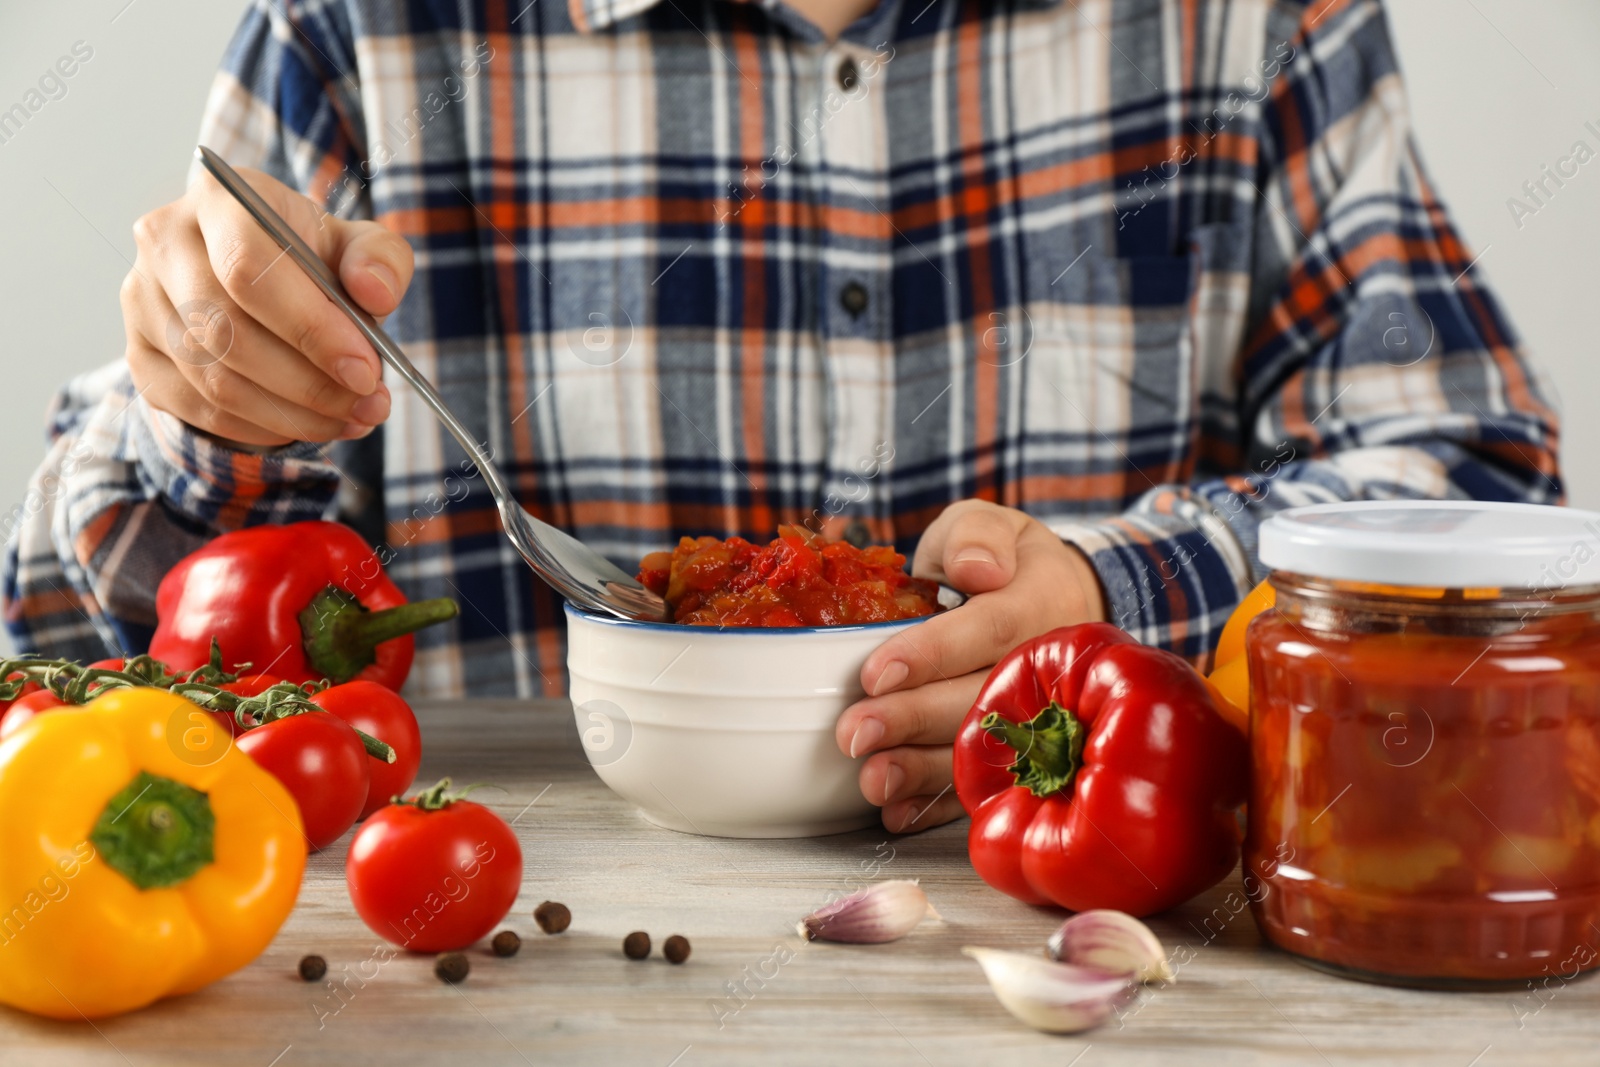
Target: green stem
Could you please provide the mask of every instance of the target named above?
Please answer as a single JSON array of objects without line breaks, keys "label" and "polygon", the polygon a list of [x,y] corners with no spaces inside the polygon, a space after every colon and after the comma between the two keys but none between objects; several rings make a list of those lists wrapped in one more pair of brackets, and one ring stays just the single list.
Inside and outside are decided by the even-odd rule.
[{"label": "green stem", "polygon": [[[245,697],[201,683],[181,682],[172,687],[173,692],[208,710],[230,714],[241,729],[248,730],[295,715],[311,713],[332,714],[308,698],[306,688],[291,682],[277,683],[254,697]],[[391,746],[351,725],[369,755],[386,763],[396,763],[397,755]]]},{"label": "green stem", "polygon": [[100,668],[83,670],[72,676],[56,695],[72,704],[84,704],[91,698],[90,686],[94,686],[94,696],[109,689],[132,687],[147,687],[152,684],[144,678],[126,672]]},{"label": "green stem", "polygon": [[213,861],[215,819],[207,795],[175,780],[142,772],[107,802],[90,835],[90,841],[106,862],[141,890],[171,886],[184,882]]},{"label": "green stem", "polygon": [[375,661],[375,648],[383,643],[457,616],[460,610],[454,599],[442,598],[412,602],[377,611],[367,610],[354,595],[330,584],[314,597],[298,616],[307,661],[314,671],[338,683],[350,680]]},{"label": "green stem", "polygon": [[389,764],[396,763],[397,755],[392,747],[378,739],[352,726],[354,731],[362,741],[364,747],[369,755]]},{"label": "green stem", "polygon": [[144,653],[126,658],[120,670],[87,667],[75,661],[32,656],[22,656],[0,661],[0,700],[14,700],[30,681],[48,690],[68,704],[82,704],[101,692],[123,687],[145,687],[169,689],[181,681],[201,681],[214,686],[236,681],[236,676],[222,670],[219,652],[214,639],[211,662],[183,676],[172,673],[164,663]]},{"label": "green stem", "polygon": [[981,727],[1018,754],[1010,769],[1018,786],[1029,789],[1035,796],[1043,798],[1058,794],[1070,794],[1072,783],[1082,763],[1082,754],[1088,731],[1076,716],[1053,701],[1029,721],[1019,723],[1005,719],[997,713],[989,713],[980,723]]},{"label": "green stem", "polygon": [[452,788],[452,778],[446,777],[441,779],[432,786],[408,798],[398,796],[391,798],[393,803],[413,805],[424,811],[437,811],[463,798],[473,790],[481,787],[486,783],[473,783],[457,790]]},{"label": "green stem", "polygon": [[367,612],[355,617],[349,625],[352,633],[365,645],[373,646],[456,617],[459,613],[459,606],[453,598],[442,597],[413,602],[374,612]]}]

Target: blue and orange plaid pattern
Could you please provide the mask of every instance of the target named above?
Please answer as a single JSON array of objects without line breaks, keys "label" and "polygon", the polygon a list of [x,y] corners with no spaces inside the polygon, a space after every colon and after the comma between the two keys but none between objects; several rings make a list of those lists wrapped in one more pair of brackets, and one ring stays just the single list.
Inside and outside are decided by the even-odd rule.
[{"label": "blue and orange plaid pattern", "polygon": [[[201,139],[236,164],[263,168],[345,216],[372,216],[405,236],[417,253],[417,279],[387,326],[502,463],[527,508],[628,565],[686,533],[768,539],[779,522],[805,522],[909,549],[947,503],[974,496],[1025,509],[1090,553],[1116,621],[1141,639],[1204,661],[1239,595],[1261,576],[1254,532],[1265,515],[1304,502],[1402,496],[1558,501],[1554,406],[1452,227],[1414,153],[1403,88],[1379,0],[887,0],[831,44],[780,1],[696,0],[260,0],[242,22],[209,102]],[[6,620],[23,646],[94,657],[144,645],[153,623],[153,587],[173,561],[218,529],[341,513],[371,535],[409,596],[458,596],[462,618],[421,637],[414,685],[424,693],[560,693],[564,685],[560,605],[503,541],[488,493],[426,409],[397,384],[392,419],[365,443],[235,452],[150,409],[116,366],[68,385],[28,505],[12,513]]]}]

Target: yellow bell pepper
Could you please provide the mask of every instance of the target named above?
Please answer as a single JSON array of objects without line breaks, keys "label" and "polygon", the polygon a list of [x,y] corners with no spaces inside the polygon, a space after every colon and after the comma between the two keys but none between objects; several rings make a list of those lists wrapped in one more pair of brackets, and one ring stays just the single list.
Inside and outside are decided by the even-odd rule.
[{"label": "yellow bell pepper", "polygon": [[1248,662],[1245,655],[1247,630],[1254,618],[1275,605],[1275,591],[1268,581],[1263,581],[1242,599],[1228,620],[1220,637],[1208,681],[1227,706],[1222,708],[1224,716],[1248,734],[1249,712],[1249,685]]},{"label": "yellow bell pepper", "polygon": [[1264,580],[1251,590],[1239,603],[1226,624],[1220,637],[1215,656],[1213,668],[1218,669],[1235,660],[1243,657],[1246,649],[1246,630],[1256,616],[1273,607],[1275,603],[1275,591],[1269,582]]},{"label": "yellow bell pepper", "polygon": [[233,746],[227,731],[194,704],[167,691],[128,687],[107,693],[80,708],[61,708],[35,717],[0,746],[0,1002],[41,1015],[64,1019],[97,1018],[137,1009],[158,999],[198,989],[252,961],[270,942],[295,903],[307,855],[297,804],[279,782]]}]

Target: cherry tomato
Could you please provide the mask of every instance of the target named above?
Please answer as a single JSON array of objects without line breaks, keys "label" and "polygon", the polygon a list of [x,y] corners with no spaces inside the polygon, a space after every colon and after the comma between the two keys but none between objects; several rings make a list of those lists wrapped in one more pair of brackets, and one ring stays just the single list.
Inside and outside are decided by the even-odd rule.
[{"label": "cherry tomato", "polygon": [[403,794],[414,781],[421,757],[421,736],[415,716],[407,702],[392,690],[373,681],[355,680],[323,690],[312,698],[316,704],[347,722],[353,727],[388,744],[395,750],[396,760],[390,765],[369,754],[370,790],[360,817],[365,818],[390,803],[392,798]]},{"label": "cherry tomato", "polygon": [[64,706],[64,702],[51,691],[43,689],[38,689],[15,700],[0,719],[0,740],[8,737],[39,713]]},{"label": "cherry tomato", "polygon": [[[10,700],[0,701],[0,717],[16,702],[23,697],[39,691],[44,687],[33,681],[26,681],[16,697]],[[13,673],[8,680],[14,680],[23,676],[19,673]]]},{"label": "cherry tomato", "polygon": [[307,839],[313,851],[328,846],[354,824],[366,800],[369,784],[368,757],[359,736],[341,718],[323,712],[310,712],[291,716],[248,729],[238,738],[237,745],[285,786],[298,803]]},{"label": "cherry tomato", "polygon": [[[63,701],[53,693],[30,680],[23,688],[21,695],[13,701],[0,703],[0,739],[8,737],[38,713],[66,705]],[[86,669],[106,669],[119,671],[123,669],[125,661],[119,658],[96,661],[88,665]],[[91,695],[98,686],[90,688]]]},{"label": "cherry tomato", "polygon": [[522,879],[522,853],[514,832],[500,817],[482,805],[443,794],[442,807],[425,808],[429,795],[448,787],[448,779],[409,803],[388,805],[372,815],[355,835],[347,855],[346,873],[350,896],[358,913],[374,933],[415,952],[436,952],[462,949],[492,931],[514,905]]}]

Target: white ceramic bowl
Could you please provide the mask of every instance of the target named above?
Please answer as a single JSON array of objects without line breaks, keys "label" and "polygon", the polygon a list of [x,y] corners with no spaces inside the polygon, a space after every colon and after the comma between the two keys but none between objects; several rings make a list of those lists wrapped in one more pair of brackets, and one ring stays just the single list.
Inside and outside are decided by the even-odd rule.
[{"label": "white ceramic bowl", "polygon": [[571,700],[587,757],[603,781],[651,822],[673,830],[712,836],[759,838],[818,836],[867,827],[877,821],[879,810],[864,799],[858,787],[858,764],[838,749],[833,732],[840,713],[864,695],[858,674],[869,653],[885,640],[925,619],[825,628],[711,628],[627,621],[590,614],[566,607]]}]

